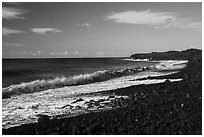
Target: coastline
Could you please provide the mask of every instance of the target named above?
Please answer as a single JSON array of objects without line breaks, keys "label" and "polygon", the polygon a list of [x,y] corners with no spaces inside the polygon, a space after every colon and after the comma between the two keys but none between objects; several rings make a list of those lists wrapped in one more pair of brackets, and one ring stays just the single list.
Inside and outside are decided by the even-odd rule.
[{"label": "coastline", "polygon": [[165,76],[155,76],[143,78],[147,80],[154,79],[177,79],[179,78],[183,79],[182,81],[172,82],[168,80],[162,83],[146,85],[136,85],[129,87],[99,92],[100,94],[109,95],[114,94],[117,96],[129,96],[123,100],[116,100],[113,105],[117,105],[121,106],[111,110],[97,112],[93,112],[72,117],[57,119],[55,118],[51,119],[42,116],[37,123],[23,125],[7,129],[3,129],[3,134],[109,134],[179,134],[202,134],[202,70],[201,54],[192,57],[192,59],[188,59],[187,67],[176,73]]}]

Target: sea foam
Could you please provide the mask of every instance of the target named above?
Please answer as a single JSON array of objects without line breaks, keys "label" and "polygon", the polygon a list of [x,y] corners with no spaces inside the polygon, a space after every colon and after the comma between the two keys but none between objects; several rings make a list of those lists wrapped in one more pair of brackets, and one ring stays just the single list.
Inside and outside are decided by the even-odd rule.
[{"label": "sea foam", "polygon": [[[147,71],[149,72],[139,72],[138,74],[126,76],[108,80],[108,81],[99,82],[76,86],[69,86],[61,88],[54,89],[50,89],[45,91],[32,93],[33,94],[23,94],[19,96],[12,96],[11,98],[3,99],[2,102],[2,120],[3,118],[2,124],[3,128],[7,128],[20,125],[22,124],[36,122],[39,114],[53,116],[65,114],[65,115],[72,114],[78,114],[87,113],[86,107],[83,101],[75,104],[72,103],[78,98],[81,98],[86,101],[92,100],[96,100],[106,98],[101,94],[93,94],[92,97],[90,93],[99,93],[102,91],[114,90],[119,88],[123,88],[135,85],[146,84],[152,84],[164,82],[167,79],[151,80],[137,80],[133,81],[131,80],[150,76],[155,76],[168,75],[176,72],[164,73],[153,72]],[[179,81],[183,79],[170,79],[170,81]],[[75,107],[71,109],[68,107],[65,108],[63,107],[69,105]],[[78,105],[81,109],[75,109]]]},{"label": "sea foam", "polygon": [[73,86],[87,84],[97,82],[105,81],[110,79],[128,75],[136,73],[140,71],[146,70],[150,68],[147,67],[141,68],[142,67],[139,67],[135,68],[130,68],[111,70],[107,70],[97,71],[93,73],[89,74],[85,74],[77,75],[70,77],[58,77],[54,79],[44,80],[37,80],[30,82],[12,85],[3,89],[2,93],[2,97],[5,98],[11,97],[13,95],[17,95],[29,93],[37,92],[46,90],[51,89],[59,88],[67,86]]}]

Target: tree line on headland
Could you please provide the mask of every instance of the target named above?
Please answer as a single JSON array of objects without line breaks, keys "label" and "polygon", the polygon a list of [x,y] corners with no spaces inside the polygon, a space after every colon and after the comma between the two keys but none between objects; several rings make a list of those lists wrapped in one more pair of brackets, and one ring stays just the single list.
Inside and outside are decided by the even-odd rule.
[{"label": "tree line on headland", "polygon": [[186,49],[188,50],[180,51],[174,51],[160,52],[144,53],[135,54],[131,55],[131,58],[136,59],[142,59],[159,60],[192,60],[192,57],[194,57],[194,58],[198,56],[202,53],[202,51],[197,49]]}]

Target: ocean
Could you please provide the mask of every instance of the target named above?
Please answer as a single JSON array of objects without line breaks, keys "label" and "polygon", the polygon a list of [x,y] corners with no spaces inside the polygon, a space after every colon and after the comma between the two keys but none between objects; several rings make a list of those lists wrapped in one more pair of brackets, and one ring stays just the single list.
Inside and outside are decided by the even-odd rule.
[{"label": "ocean", "polygon": [[[128,72],[120,73],[120,70],[134,69],[139,67],[143,67],[149,65],[156,64],[149,62],[150,63],[144,62],[135,62],[124,60],[124,58],[72,58],[74,59],[66,58],[54,59],[3,59],[2,64],[2,76],[3,80],[2,83],[2,87],[5,88],[14,85],[18,85],[22,83],[31,83],[37,80],[44,80],[48,82],[50,80],[56,80],[56,83],[52,83],[56,85],[58,81],[64,78],[71,84],[76,84],[82,80],[82,77],[87,74],[92,75],[92,77],[85,79],[78,85],[83,84],[96,82],[90,78],[97,77],[96,81],[104,81],[113,78],[128,75]],[[78,75],[78,79],[76,79],[71,83],[71,79],[77,77]],[[112,73],[119,71],[115,75]],[[109,72],[109,77],[108,75]]]},{"label": "ocean", "polygon": [[25,82],[30,82],[38,79],[43,80],[53,79],[59,77],[72,77],[76,75],[87,74],[93,73],[98,71],[109,70],[109,71],[114,70],[128,68],[136,67],[140,66],[144,66],[148,64],[152,64],[154,63],[138,62],[134,62],[123,60],[123,58],[53,58],[51,59],[3,59],[2,64],[2,73],[3,81],[2,85],[4,88],[9,86],[13,84],[19,84]]},{"label": "ocean", "polygon": [[[181,64],[180,68],[185,67],[185,64],[181,61],[156,62],[144,60],[131,60],[127,58],[54,58],[50,59],[2,59],[2,98],[3,96],[2,105],[2,124],[3,128],[7,128],[20,125],[22,124],[36,122],[40,114],[52,116],[62,115],[71,116],[83,113],[87,113],[91,110],[98,110],[98,107],[87,108],[86,102],[92,100],[106,99],[109,97],[99,94],[95,95],[90,93],[99,93],[102,91],[112,90],[120,88],[124,88],[129,86],[143,84],[147,84],[164,82],[166,80],[150,80],[132,81],[135,79],[144,77],[166,75],[177,72],[178,71],[164,72],[158,70],[161,70],[179,68],[179,62]],[[82,101],[76,102],[76,101],[79,97]],[[109,107],[103,106],[103,109],[109,109]],[[171,80],[175,82],[179,80]],[[123,98],[127,98],[125,95]]]}]

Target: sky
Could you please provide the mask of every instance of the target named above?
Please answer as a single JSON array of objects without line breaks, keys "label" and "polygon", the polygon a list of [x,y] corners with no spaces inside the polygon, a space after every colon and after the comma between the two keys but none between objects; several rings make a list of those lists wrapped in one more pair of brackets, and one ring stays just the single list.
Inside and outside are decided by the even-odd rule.
[{"label": "sky", "polygon": [[163,2],[144,2],[116,2],[112,3],[92,2],[35,2],[19,3],[15,2],[5,3],[2,4],[2,58],[59,58],[98,57],[127,57],[135,53],[156,52],[174,50],[184,50],[190,48],[202,49],[202,2]]}]

